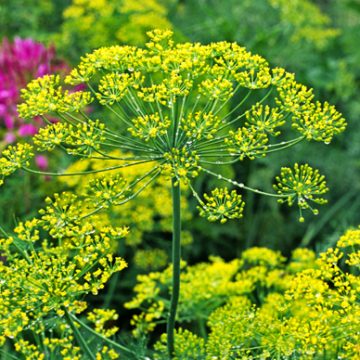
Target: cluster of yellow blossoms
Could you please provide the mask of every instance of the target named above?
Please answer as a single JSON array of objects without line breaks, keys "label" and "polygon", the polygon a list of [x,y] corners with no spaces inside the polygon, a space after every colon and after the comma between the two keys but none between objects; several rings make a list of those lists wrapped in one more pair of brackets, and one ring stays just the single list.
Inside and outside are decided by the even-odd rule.
[{"label": "cluster of yellow blossoms", "polygon": [[[89,199],[94,209],[105,210],[97,213],[98,221],[104,226],[112,225],[119,226],[127,226],[131,229],[125,240],[126,245],[136,249],[134,261],[142,269],[155,269],[166,266],[167,253],[164,249],[156,248],[140,250],[147,247],[145,239],[148,234],[162,232],[171,233],[171,212],[170,183],[163,177],[158,177],[148,185],[136,181],[152,170],[152,163],[143,163],[129,167],[119,168],[112,171],[110,176],[97,171],[103,167],[103,160],[91,158],[78,160],[67,168],[66,173],[74,173],[89,172],[80,176],[68,176],[60,177],[61,185],[66,185],[67,190],[71,191],[84,199]],[[117,150],[108,154],[115,159],[106,161],[109,167],[116,167],[119,163],[118,158],[130,156]],[[181,206],[183,221],[191,220],[191,215],[184,193],[181,198]],[[187,245],[184,240],[188,239],[187,243],[191,244],[191,236],[188,231],[182,230],[183,245]]]},{"label": "cluster of yellow blossoms", "polygon": [[[247,359],[251,358],[272,359],[300,359],[331,358],[358,359],[360,355],[359,341],[360,317],[360,282],[359,278],[360,258],[360,229],[348,230],[339,240],[335,248],[331,248],[317,256],[311,250],[298,248],[293,253],[289,262],[278,252],[263,248],[252,248],[244,251],[239,259],[227,262],[219,258],[212,258],[210,263],[203,263],[188,267],[183,262],[182,283],[178,316],[178,322],[187,328],[190,323],[195,332],[179,328],[176,335],[176,360],[195,359]],[[133,324],[137,326],[133,334],[138,335],[154,330],[166,315],[168,306],[166,295],[171,285],[171,267],[162,272],[139,276],[136,288],[137,296],[126,306],[130,308],[148,308],[140,314],[133,317]],[[154,346],[157,351],[156,359],[166,359],[166,336]]]},{"label": "cluster of yellow blossoms", "polygon": [[298,42],[302,40],[312,43],[318,47],[324,47],[328,42],[330,40],[339,34],[339,30],[330,26],[331,19],[328,16],[321,12],[321,10],[314,2],[307,0],[294,0],[290,1],[282,0],[267,0],[271,6],[279,11],[280,18],[284,25],[289,24],[293,29],[291,40],[295,42]]},{"label": "cluster of yellow blossoms", "polygon": [[[82,337],[78,324],[77,315],[83,313],[87,308],[86,294],[98,295],[112,275],[124,269],[127,265],[123,259],[114,255],[112,243],[124,239],[128,232],[126,227],[101,226],[95,215],[89,216],[86,212],[91,210],[86,204],[70,193],[62,193],[46,199],[47,206],[40,211],[40,216],[17,224],[12,235],[5,234],[0,240],[1,257],[0,266],[0,347],[7,341],[12,342],[16,351],[27,359],[46,359],[49,355],[64,359],[81,359],[86,355],[80,346],[74,346],[74,339],[80,345]],[[115,311],[95,309],[88,314],[88,319],[95,322],[95,330],[85,325],[89,329],[101,339],[105,340],[116,332],[117,328],[104,330],[105,322],[111,319],[116,319]],[[97,359],[114,359],[118,357],[117,352],[101,345],[94,353]]]},{"label": "cluster of yellow blossoms", "polygon": [[[313,169],[306,164],[300,166],[296,163],[294,167],[294,170],[290,168],[282,168],[280,176],[276,177],[276,184],[274,184],[274,189],[280,194],[284,194],[288,193],[289,197],[286,199],[279,199],[279,202],[287,201],[290,207],[296,200],[300,211],[300,221],[303,223],[304,219],[301,214],[303,209],[311,209],[314,214],[317,215],[319,210],[313,209],[309,203],[311,201],[317,204],[323,204],[327,203],[327,200],[316,196],[326,193],[328,189],[324,180],[324,176],[320,175],[318,170]],[[294,192],[296,193],[296,197],[294,197]]]},{"label": "cluster of yellow blossoms", "polygon": [[[276,186],[277,194],[250,188],[239,182],[231,180],[211,171],[212,167],[265,156],[269,153],[286,149],[304,140],[328,142],[347,127],[345,121],[335,108],[327,103],[313,102],[313,90],[296,82],[294,75],[280,68],[271,68],[266,60],[249,52],[235,43],[220,42],[206,45],[188,43],[174,44],[171,31],[154,30],[148,33],[150,39],[145,48],[126,46],[115,46],[99,49],[83,57],[80,64],[64,80],[69,85],[87,84],[87,90],[72,93],[63,90],[58,77],[49,75],[32,81],[23,92],[24,101],[19,107],[20,116],[26,118],[41,116],[49,124],[34,137],[34,147],[39,151],[51,150],[56,146],[73,155],[101,160],[104,166],[95,172],[110,171],[140,164],[151,164],[152,169],[138,180],[148,185],[160,175],[176,179],[177,183],[189,184],[202,209],[201,214],[209,219],[223,221],[228,218],[241,218],[243,202],[229,190],[225,203],[215,200],[208,207],[191,185],[191,181],[202,172],[216,176],[233,187],[253,191],[287,201],[288,205],[297,204],[301,210],[310,209],[309,200],[320,204],[325,202],[315,197],[328,191],[322,177],[308,165],[296,165],[294,170],[284,168]],[[21,147],[11,149],[17,154],[0,159],[0,173],[4,178],[17,168],[32,171],[27,165],[34,149],[27,145],[26,151]],[[92,120],[83,108],[96,99],[109,114],[102,119]],[[272,142],[280,133],[279,127],[289,125],[300,135],[292,139],[278,142]],[[105,196],[110,196],[109,202],[121,203],[123,192],[116,187]],[[117,149],[128,156],[111,156],[113,149]],[[51,124],[49,115],[61,119],[59,123]],[[105,166],[106,162],[118,160],[115,166]],[[216,189],[215,194],[226,190]],[[229,109],[231,103],[237,104]]]},{"label": "cluster of yellow blossoms", "polygon": [[169,9],[175,0],[139,0],[135,1],[129,0],[114,1],[106,0],[72,0],[66,8],[63,13],[64,20],[61,31],[55,38],[57,44],[62,48],[72,47],[84,49],[88,51],[97,47],[111,45],[118,42],[137,45],[143,44],[146,39],[146,32],[152,29],[155,25],[161,29],[171,28],[172,26],[167,17]]},{"label": "cluster of yellow blossoms", "polygon": [[236,190],[229,192],[227,188],[216,188],[211,192],[211,196],[204,194],[204,197],[207,203],[200,202],[201,206],[199,207],[200,215],[206,218],[210,221],[215,221],[220,220],[220,223],[225,223],[229,219],[241,218],[243,213],[244,203],[242,200],[242,196],[236,193]]},{"label": "cluster of yellow blossoms", "polygon": [[34,155],[32,145],[19,143],[15,146],[11,145],[5,149],[2,153],[2,157],[0,159],[0,185],[2,185],[4,181],[4,177],[8,176],[15,172],[16,170],[20,169],[25,166],[30,166],[30,160]]}]

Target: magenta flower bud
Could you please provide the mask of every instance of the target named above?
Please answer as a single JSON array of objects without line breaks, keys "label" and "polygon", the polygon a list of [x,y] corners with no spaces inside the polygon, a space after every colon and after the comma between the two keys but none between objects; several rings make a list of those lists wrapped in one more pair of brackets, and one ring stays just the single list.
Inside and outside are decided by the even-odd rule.
[{"label": "magenta flower bud", "polygon": [[46,157],[42,155],[37,155],[35,158],[35,162],[37,166],[40,170],[46,170],[48,167],[48,161],[47,157]]},{"label": "magenta flower bud", "polygon": [[8,133],[5,133],[4,139],[5,143],[10,144],[16,141],[16,136],[15,134],[11,132],[6,132]]},{"label": "magenta flower bud", "polygon": [[4,124],[7,129],[14,129],[14,125],[15,121],[14,116],[8,113],[4,115]]},{"label": "magenta flower bud", "polygon": [[21,124],[18,131],[19,136],[24,137],[28,136],[32,136],[36,134],[38,130],[36,126],[32,124]]}]

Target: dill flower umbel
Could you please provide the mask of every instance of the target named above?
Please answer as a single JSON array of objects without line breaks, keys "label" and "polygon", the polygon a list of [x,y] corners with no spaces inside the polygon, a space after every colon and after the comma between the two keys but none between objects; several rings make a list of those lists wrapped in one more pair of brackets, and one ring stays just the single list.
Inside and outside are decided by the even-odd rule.
[{"label": "dill flower umbel", "polygon": [[[199,203],[200,215],[211,221],[225,222],[229,219],[240,219],[245,204],[239,191],[246,190],[287,201],[288,205],[297,204],[300,210],[311,209],[309,202],[324,203],[324,199],[316,197],[327,191],[323,176],[306,165],[295,165],[294,171],[283,169],[276,186],[276,194],[249,187],[240,181],[227,178],[221,174],[221,165],[232,164],[247,159],[252,160],[291,147],[302,141],[310,140],[328,143],[347,126],[345,121],[332,105],[315,102],[312,90],[297,82],[294,75],[280,68],[272,68],[262,56],[252,54],[236,43],[220,42],[206,45],[187,43],[175,44],[170,30],[155,30],[148,33],[149,39],[144,48],[129,46],[116,46],[101,48],[83,57],[80,63],[65,79],[65,84],[75,86],[86,83],[87,89],[74,93],[64,90],[60,76],[48,75],[30,82],[22,92],[24,102],[18,106],[19,115],[27,119],[38,115],[49,125],[34,136],[34,145],[17,145],[0,160],[0,173],[3,178],[18,169],[37,173],[28,164],[34,151],[52,151],[56,146],[72,156],[101,160],[103,166],[95,171],[67,172],[66,176],[71,176],[112,171],[142,164],[151,164],[151,168],[133,181],[128,182],[112,177],[96,184],[95,188],[102,189],[91,215],[113,204],[121,205],[131,200],[160,176],[171,181],[173,208],[173,288],[168,325],[168,342],[169,356],[173,357],[175,316],[179,293],[181,220],[180,213],[181,186],[187,185]],[[218,188],[202,198],[192,183],[202,173],[216,177],[233,189]],[[106,116],[94,119],[84,111],[85,107],[96,101],[108,112]],[[281,132],[279,128],[288,125],[297,133],[293,138],[276,141]],[[60,122],[53,124],[49,120],[52,115],[61,118]],[[115,148],[125,155],[117,156],[110,155]],[[108,167],[106,162],[115,160],[116,164]],[[49,172],[50,175],[65,175],[59,172]],[[133,189],[141,183],[139,191]]]},{"label": "dill flower umbel", "polygon": [[[47,75],[31,82],[22,94],[24,101],[19,107],[19,114],[25,118],[40,116],[47,122],[52,115],[62,119],[60,123],[50,124],[34,137],[35,148],[40,151],[51,150],[58,145],[69,154],[106,160],[111,159],[125,162],[121,167],[133,165],[140,162],[153,164],[153,170],[147,176],[154,179],[161,174],[190,184],[191,190],[199,201],[202,216],[207,216],[208,208],[191,184],[191,180],[202,173],[218,176],[211,171],[211,166],[232,163],[246,159],[252,160],[289,147],[305,140],[328,142],[345,129],[346,122],[331,104],[315,102],[312,90],[296,82],[294,75],[279,68],[271,69],[266,60],[250,53],[235,43],[220,42],[207,45],[193,44],[174,44],[171,31],[156,30],[149,33],[150,40],[145,49],[127,46],[114,46],[97,50],[85,56],[80,63],[64,81],[71,86],[87,83],[89,90],[72,93],[62,87],[59,76]],[[296,203],[301,210],[312,208],[308,204],[316,192],[326,193],[327,189],[317,172],[306,165],[300,165],[300,169],[314,172],[314,176],[304,175],[294,187],[276,185],[277,194],[267,194],[287,201],[289,205]],[[92,120],[82,109],[96,100],[116,119],[110,122],[103,119]],[[299,136],[280,142],[272,141],[281,134],[279,129],[289,123]],[[233,188],[252,190],[261,193],[259,189],[251,189],[239,182],[219,176]],[[107,155],[113,149],[132,152],[133,156],[117,158]],[[236,95],[243,99],[229,112],[225,111],[231,100]],[[227,208],[236,207],[234,197],[227,198]],[[232,218],[241,216],[241,212],[233,212]],[[282,169],[282,176],[291,170]],[[302,185],[308,190],[304,192],[299,190]],[[104,172],[114,169],[104,167]]]}]

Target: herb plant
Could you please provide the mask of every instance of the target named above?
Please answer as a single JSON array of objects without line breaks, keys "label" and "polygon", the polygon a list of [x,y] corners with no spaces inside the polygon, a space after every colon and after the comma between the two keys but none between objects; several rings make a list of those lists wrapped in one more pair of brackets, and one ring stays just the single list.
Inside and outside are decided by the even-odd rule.
[{"label": "herb plant", "polygon": [[[167,345],[169,357],[174,357],[174,330],[180,289],[181,229],[180,197],[182,188],[188,187],[198,202],[199,214],[212,222],[217,221],[224,224],[229,220],[242,218],[245,204],[241,191],[245,190],[272,197],[291,206],[296,205],[299,210],[299,221],[305,221],[303,211],[308,210],[318,214],[316,206],[327,202],[323,195],[328,191],[324,176],[307,164],[296,164],[292,167],[283,167],[275,180],[274,193],[252,188],[237,179],[230,179],[221,175],[221,166],[249,159],[253,160],[291,147],[303,141],[315,141],[328,143],[347,126],[343,117],[331,104],[315,101],[312,89],[296,82],[294,75],[281,68],[271,68],[264,58],[250,53],[236,43],[221,42],[204,45],[197,43],[174,43],[171,31],[154,30],[148,33],[150,39],[145,48],[129,46],[115,46],[99,49],[83,57],[80,63],[64,80],[67,85],[87,84],[86,90],[73,92],[63,90],[60,76],[46,75],[31,82],[22,93],[24,102],[17,107],[21,117],[30,119],[39,115],[48,124],[33,137],[33,144],[22,143],[6,148],[0,161],[0,173],[3,179],[18,169],[29,172],[57,176],[78,176],[91,173],[104,173],[103,177],[95,179],[88,194],[89,209],[87,214],[82,211],[82,217],[89,217],[111,206],[118,206],[130,201],[160,176],[171,181],[173,222],[172,227],[172,275],[171,298],[167,323]],[[43,172],[32,168],[30,162],[36,151],[51,151],[56,147],[75,157],[101,160],[103,165],[100,169],[75,172]],[[216,188],[207,194],[199,195],[192,181],[202,174],[207,174],[222,180],[227,187]],[[118,175],[110,175],[113,170],[150,163],[142,175],[131,181]],[[95,119],[83,110],[95,101],[108,112],[99,119]],[[291,126],[296,134],[292,139],[277,140],[284,126]],[[52,115],[62,120],[55,123],[50,122]],[[235,95],[243,99],[237,103],[232,103]],[[112,150],[121,150],[121,156],[113,155]],[[105,162],[116,160],[116,164],[108,167]],[[64,211],[63,220],[67,221],[68,213]]]}]

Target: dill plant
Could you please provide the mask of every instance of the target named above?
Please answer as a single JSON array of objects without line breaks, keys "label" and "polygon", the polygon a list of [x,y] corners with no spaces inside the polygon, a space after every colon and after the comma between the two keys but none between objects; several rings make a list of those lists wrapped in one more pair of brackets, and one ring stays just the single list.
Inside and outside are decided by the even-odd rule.
[{"label": "dill plant", "polygon": [[[211,257],[210,262],[191,265],[183,264],[182,279],[182,289],[179,306],[178,317],[179,327],[176,332],[176,340],[175,351],[177,360],[196,359],[200,360],[231,359],[357,359],[360,354],[359,343],[360,315],[359,290],[360,243],[360,228],[347,230],[340,238],[335,246],[317,255],[311,249],[301,248],[294,250],[288,261],[277,251],[256,247],[245,250],[240,257],[228,262],[218,257]],[[151,333],[166,315],[166,289],[171,286],[171,267],[161,272],[155,272],[139,277],[135,297],[125,306],[144,309],[141,314],[134,315],[135,335],[139,332]],[[164,333],[155,345],[154,359],[160,360],[166,359],[166,337]]]},{"label": "dill plant", "polygon": [[[167,320],[167,343],[169,358],[174,356],[174,330],[180,287],[180,251],[181,217],[180,204],[181,188],[188,187],[198,202],[199,214],[210,221],[225,223],[230,219],[242,218],[245,203],[239,191],[246,190],[268,196],[299,208],[299,220],[304,221],[303,211],[310,210],[316,215],[318,211],[314,206],[326,203],[323,195],[328,189],[323,175],[306,164],[297,164],[293,167],[284,167],[276,179],[273,193],[249,187],[239,180],[226,178],[220,173],[222,165],[233,164],[248,159],[253,160],[294,146],[302,141],[311,140],[328,143],[346,128],[346,122],[331,104],[315,101],[312,89],[296,82],[294,75],[281,68],[271,68],[265,59],[248,51],[235,43],[221,42],[204,45],[197,43],[174,43],[171,31],[154,30],[148,33],[149,41],[144,48],[128,46],[115,46],[99,49],[83,57],[80,63],[65,79],[66,84],[75,86],[86,82],[87,90],[74,92],[63,90],[60,76],[48,75],[30,82],[22,94],[24,102],[17,108],[22,118],[41,116],[48,126],[41,129],[33,139],[33,145],[24,143],[8,147],[0,160],[0,171],[3,178],[20,169],[28,172],[58,176],[78,176],[94,173],[105,173],[93,183],[94,193],[89,194],[93,206],[88,217],[111,206],[120,205],[130,201],[160,176],[171,181],[173,222],[171,303]],[[95,170],[72,172],[42,172],[32,168],[29,163],[35,151],[51,151],[57,147],[76,157],[102,160],[103,166]],[[193,180],[202,174],[213,176],[223,181],[228,187],[217,188],[202,196],[193,185]],[[111,175],[112,171],[142,164],[153,164],[141,175],[131,182],[119,175]],[[83,110],[94,101],[109,112],[100,119],[94,119]],[[296,134],[293,138],[277,141],[282,127],[290,124]],[[48,119],[54,115],[62,120],[54,124]],[[117,149],[122,152],[121,157],[110,153]],[[117,164],[107,167],[106,162],[116,160]]]}]

